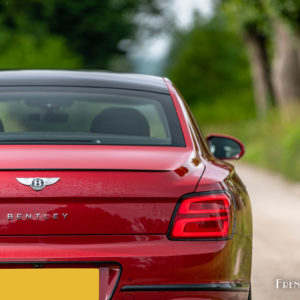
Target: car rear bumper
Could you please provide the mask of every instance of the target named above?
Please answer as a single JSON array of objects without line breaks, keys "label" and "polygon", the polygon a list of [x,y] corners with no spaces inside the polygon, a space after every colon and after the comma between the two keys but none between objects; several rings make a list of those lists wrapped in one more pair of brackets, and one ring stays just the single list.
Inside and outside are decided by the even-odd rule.
[{"label": "car rear bumper", "polygon": [[112,298],[118,300],[154,300],[152,299],[159,300],[233,300],[231,299],[238,300],[248,300],[248,296],[249,290],[242,291],[244,292],[236,291],[168,291],[160,292],[156,291],[150,292],[139,292],[125,293],[119,294],[117,298]]},{"label": "car rear bumper", "polygon": [[[84,264],[92,267],[119,266],[112,300],[133,300],[162,299],[166,300],[227,299],[247,299],[250,279],[251,256],[247,251],[246,241],[240,236],[227,241],[169,241],[165,235],[125,235],[121,236],[84,236],[0,237],[0,267],[4,269],[8,266],[23,267],[47,267],[51,265],[66,267]],[[100,270],[100,278],[103,277]]]},{"label": "car rear bumper", "polygon": [[199,284],[163,285],[155,285],[133,286],[125,286],[121,289],[120,298],[125,300],[128,299],[146,299],[144,300],[151,299],[164,300],[168,299],[172,300],[199,299],[215,299],[213,300],[222,299],[238,299],[236,300],[248,299],[249,285],[245,284],[243,285],[224,283],[213,283],[209,284],[207,283],[205,284]]}]

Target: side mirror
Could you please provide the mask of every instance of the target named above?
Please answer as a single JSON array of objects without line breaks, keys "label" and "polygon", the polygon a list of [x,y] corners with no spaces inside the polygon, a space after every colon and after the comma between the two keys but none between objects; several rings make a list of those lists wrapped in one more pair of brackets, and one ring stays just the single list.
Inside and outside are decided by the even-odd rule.
[{"label": "side mirror", "polygon": [[222,160],[227,160],[234,159],[236,160],[240,158],[244,155],[245,151],[245,149],[243,145],[239,140],[235,138],[230,136],[220,135],[209,135],[206,139],[208,143],[210,150],[215,157]]}]

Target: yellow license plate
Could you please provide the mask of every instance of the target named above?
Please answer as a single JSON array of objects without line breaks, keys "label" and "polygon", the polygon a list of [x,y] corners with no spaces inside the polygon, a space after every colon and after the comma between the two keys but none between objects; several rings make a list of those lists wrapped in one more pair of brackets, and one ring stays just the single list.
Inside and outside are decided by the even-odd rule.
[{"label": "yellow license plate", "polygon": [[77,268],[61,269],[63,268],[46,268],[44,269],[0,269],[0,299],[7,300],[89,300],[99,300],[99,269]]}]

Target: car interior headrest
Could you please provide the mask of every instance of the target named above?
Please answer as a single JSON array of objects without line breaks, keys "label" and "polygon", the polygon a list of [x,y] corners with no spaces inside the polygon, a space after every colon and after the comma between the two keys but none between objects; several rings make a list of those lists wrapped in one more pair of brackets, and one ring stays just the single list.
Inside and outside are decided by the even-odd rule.
[{"label": "car interior headrest", "polygon": [[150,128],[147,120],[138,110],[131,108],[115,107],[111,107],[113,108],[108,108],[100,112],[94,119],[91,125],[90,131],[95,133],[114,134],[126,135],[143,136],[150,136]]},{"label": "car interior headrest", "polygon": [[2,121],[0,118],[0,132],[4,132],[4,126]]}]

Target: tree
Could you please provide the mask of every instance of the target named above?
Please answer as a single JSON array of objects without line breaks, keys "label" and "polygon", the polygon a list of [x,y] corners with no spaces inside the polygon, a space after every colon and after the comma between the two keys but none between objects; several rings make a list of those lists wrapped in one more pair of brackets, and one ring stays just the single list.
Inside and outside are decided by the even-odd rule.
[{"label": "tree", "polygon": [[273,104],[274,92],[272,82],[271,65],[271,61],[269,57],[268,50],[269,35],[270,27],[269,22],[264,5],[263,0],[253,0],[249,1],[241,0],[223,0],[221,3],[221,7],[235,31],[243,37],[246,45],[252,72],[252,78],[255,96],[256,108],[258,116],[265,116],[269,108]]},{"label": "tree", "polygon": [[251,68],[252,72],[252,78],[254,91],[255,95],[257,116],[262,117],[266,115],[273,100],[274,94],[272,82],[271,77],[270,64],[268,55],[267,50],[267,39],[265,35],[261,33],[255,25],[250,27],[250,24],[246,30],[245,28],[244,35],[244,39],[247,46],[247,50],[249,58]]},{"label": "tree", "polygon": [[273,80],[277,99],[282,111],[283,111],[291,105],[298,104],[300,103],[300,27],[300,2],[296,0],[288,0],[284,1],[274,0],[264,0],[268,11],[273,28],[273,42],[274,46],[273,67]]},{"label": "tree", "polygon": [[80,57],[69,50],[63,39],[55,36],[48,36],[44,38],[42,44],[30,35],[21,34],[23,35],[18,35],[10,36],[9,43],[1,45],[0,66],[1,69],[27,69],[34,68],[38,69],[47,68],[74,69],[81,68],[82,64]]},{"label": "tree", "polygon": [[65,44],[70,51],[78,55],[81,59],[84,68],[109,68],[113,60],[125,56],[127,50],[120,46],[121,40],[131,40],[135,38],[138,28],[136,21],[136,15],[141,14],[159,17],[162,7],[156,0],[87,0],[83,1],[69,0],[49,0],[45,1],[41,0],[9,0],[0,2],[0,23],[1,31],[14,35],[24,34],[28,35],[42,43],[48,35],[55,36],[65,40]]},{"label": "tree", "polygon": [[279,104],[282,111],[289,110],[290,106],[294,104],[300,103],[300,65],[299,60],[300,56],[297,55],[297,51],[295,38],[292,33],[289,27],[280,20],[274,20],[274,46],[273,69],[273,80],[275,88],[276,96]]},{"label": "tree", "polygon": [[[227,30],[226,25],[222,16],[218,15],[209,21],[199,20],[189,32],[179,32],[174,38],[174,43],[171,48],[173,49],[169,59],[168,75],[174,82],[182,92],[187,101],[193,106],[197,106],[197,113],[196,117],[202,122],[227,121],[247,119],[253,117],[253,97],[251,89],[251,80],[248,63],[242,40],[239,39],[234,33]],[[229,107],[231,109],[223,109]]]},{"label": "tree", "polygon": [[245,40],[249,50],[249,57],[252,68],[254,87],[256,91],[257,106],[264,115],[267,110],[267,95],[274,95],[274,98],[283,113],[290,104],[300,104],[300,88],[299,84],[300,80],[300,2],[297,0],[252,0],[248,1],[244,0],[221,0],[223,9],[236,27],[239,32],[245,36]]}]

